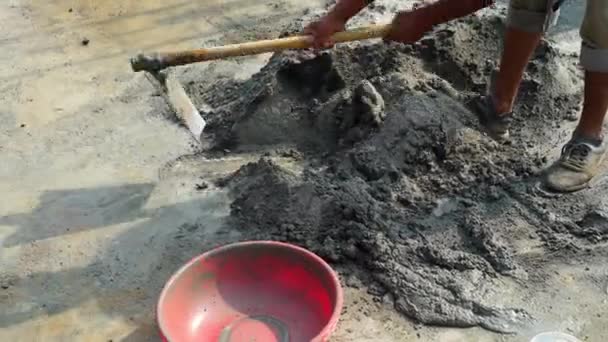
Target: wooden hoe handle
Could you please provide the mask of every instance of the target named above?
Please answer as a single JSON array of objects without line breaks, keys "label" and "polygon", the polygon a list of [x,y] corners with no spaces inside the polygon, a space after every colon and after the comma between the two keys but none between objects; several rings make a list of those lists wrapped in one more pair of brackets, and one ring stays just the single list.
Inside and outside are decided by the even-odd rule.
[{"label": "wooden hoe handle", "polygon": [[[312,40],[311,36],[300,36],[269,40],[265,40],[207,48],[185,51],[166,53],[156,53],[148,55],[141,54],[131,59],[131,66],[134,71],[145,71],[156,72],[169,67],[239,56],[253,55],[270,52],[274,52],[291,49],[304,49],[312,47]],[[332,39],[337,43],[339,43],[384,37],[389,32],[391,25],[377,25],[350,30],[336,33]]]}]

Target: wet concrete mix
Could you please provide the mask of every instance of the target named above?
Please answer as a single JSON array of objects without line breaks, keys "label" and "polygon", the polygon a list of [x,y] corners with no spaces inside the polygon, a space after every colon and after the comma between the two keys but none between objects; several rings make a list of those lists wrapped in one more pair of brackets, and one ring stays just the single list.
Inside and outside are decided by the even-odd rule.
[{"label": "wet concrete mix", "polygon": [[[230,151],[268,150],[265,156],[217,182],[230,189],[233,196],[230,223],[243,233],[243,239],[270,239],[299,244],[319,254],[339,270],[345,286],[365,286],[371,294],[391,303],[395,310],[420,323],[459,327],[480,326],[496,332],[512,332],[535,318],[524,309],[494,302],[508,278],[517,284],[542,283],[538,269],[547,259],[594,252],[608,239],[607,202],[601,198],[606,186],[601,184],[576,194],[563,196],[550,194],[537,185],[540,174],[550,161],[545,156],[566,141],[571,128],[565,127],[580,108],[583,84],[576,56],[561,53],[544,41],[531,62],[522,83],[510,143],[500,144],[480,132],[476,116],[469,106],[473,97],[486,91],[489,75],[496,69],[504,25],[502,15],[465,18],[439,27],[418,43],[409,46],[380,42],[343,45],[322,53],[288,52],[275,54],[262,70],[246,81],[220,81],[204,88],[190,85],[189,92],[215,109],[207,115],[215,146],[207,156]],[[291,158],[303,166],[303,172],[295,172],[272,160],[278,155]],[[530,257],[521,247],[523,241],[535,241],[542,246],[542,253]]]}]

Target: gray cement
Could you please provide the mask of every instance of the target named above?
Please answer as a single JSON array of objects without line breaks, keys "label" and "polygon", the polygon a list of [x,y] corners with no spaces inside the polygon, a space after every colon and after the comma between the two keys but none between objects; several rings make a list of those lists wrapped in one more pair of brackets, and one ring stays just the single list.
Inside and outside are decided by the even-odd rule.
[{"label": "gray cement", "polygon": [[[203,156],[198,153],[208,146],[196,146],[143,76],[130,73],[126,58],[139,50],[184,48],[275,36],[306,10],[300,2],[178,1],[50,1],[43,4],[26,0],[11,0],[0,4],[0,40],[4,46],[1,67],[0,149],[3,159],[0,169],[0,189],[6,198],[0,205],[0,306],[0,339],[24,341],[155,341],[154,304],[163,283],[186,260],[219,243],[246,238],[241,227],[231,226],[228,218],[235,193],[214,183],[265,153],[282,169],[300,175],[308,166],[302,162],[307,155],[288,146],[277,147],[267,142],[223,148]],[[500,335],[477,328],[465,329],[433,328],[414,323],[394,310],[394,294],[384,297],[358,277],[349,276],[349,269],[339,265],[346,291],[346,308],[334,340],[338,341],[523,341],[540,331],[557,329],[575,334],[585,341],[602,341],[607,334],[605,323],[607,276],[601,238],[603,199],[601,190],[605,180],[601,177],[595,190],[576,197],[539,195],[517,192],[497,193],[499,202],[518,195],[514,213],[529,207],[529,216],[501,215],[494,218],[493,224],[512,227],[510,241],[526,272],[498,278],[484,290],[484,302],[493,307],[526,308],[536,322],[516,335]],[[214,86],[236,87],[264,66],[269,55],[187,67],[176,71],[195,96]],[[552,160],[572,123],[558,121],[556,131],[523,129],[518,139],[538,145],[546,133],[549,139],[538,152]],[[438,205],[429,217],[446,217],[454,210],[450,199],[434,198]],[[356,25],[390,17],[390,11],[369,11],[352,24]],[[576,36],[568,21],[555,36]],[[216,124],[209,133],[220,132],[224,122],[209,112]],[[556,235],[550,223],[557,220],[566,227]],[[581,204],[571,209],[574,216],[563,215],[575,200]],[[399,8],[401,3],[386,1],[387,10]],[[353,120],[342,120],[348,132]],[[388,120],[375,115],[371,122]],[[353,132],[355,141],[366,137]],[[359,97],[373,103],[373,96]],[[474,131],[466,136],[479,139]],[[230,101],[213,105],[229,106]],[[210,103],[210,98],[194,96]]]}]

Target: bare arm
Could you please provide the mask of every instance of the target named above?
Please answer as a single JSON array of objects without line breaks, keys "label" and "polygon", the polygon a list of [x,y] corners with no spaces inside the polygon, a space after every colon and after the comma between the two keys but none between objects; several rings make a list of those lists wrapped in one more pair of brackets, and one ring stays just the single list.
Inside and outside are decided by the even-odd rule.
[{"label": "bare arm", "polygon": [[[496,0],[439,0],[429,5],[425,6],[420,10],[432,11],[436,13],[434,25],[442,23],[471,14],[481,9],[495,4]],[[345,22],[356,15],[375,0],[339,0],[335,6],[331,10],[328,15]]]},{"label": "bare arm", "polygon": [[331,9],[328,15],[332,16],[337,19],[346,23],[348,20],[356,15],[375,0],[339,0],[335,6]]},{"label": "bare arm", "polygon": [[[392,30],[385,39],[409,43],[415,42],[436,25],[471,14],[483,8],[493,5],[496,0],[438,0],[430,4],[414,10],[401,12],[395,17]],[[312,23],[304,31],[314,37],[313,45],[316,49],[329,48],[333,46],[332,35],[343,30],[347,21],[375,0],[338,0],[337,4],[322,18]]]},{"label": "bare arm", "polygon": [[369,5],[374,0],[338,0],[337,4],[323,17],[307,26],[305,30],[305,33],[313,36],[313,47],[316,49],[331,48],[334,44],[332,37],[333,34],[344,30],[347,21]]},{"label": "bare arm", "polygon": [[400,12],[395,18],[393,22],[393,27],[385,39],[406,43],[413,43],[422,38],[425,33],[429,31],[436,25],[444,23],[473,13],[483,8],[493,5],[496,0],[439,0],[432,3],[413,10]]},{"label": "bare arm", "polygon": [[449,21],[469,15],[477,11],[495,4],[496,0],[440,0],[426,7],[426,10],[436,12],[434,19],[433,25],[444,23]]}]

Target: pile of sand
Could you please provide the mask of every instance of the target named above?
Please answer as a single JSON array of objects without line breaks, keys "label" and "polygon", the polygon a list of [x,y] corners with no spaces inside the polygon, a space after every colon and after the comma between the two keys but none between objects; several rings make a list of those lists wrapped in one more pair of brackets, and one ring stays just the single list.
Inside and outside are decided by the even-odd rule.
[{"label": "pile of sand", "polygon": [[[511,144],[498,144],[480,132],[475,115],[467,107],[472,97],[486,89],[486,82],[499,57],[502,23],[498,17],[464,19],[441,27],[429,37],[412,46],[379,43],[342,46],[318,56],[304,53],[277,53],[261,71],[245,82],[224,82],[208,89],[190,89],[199,101],[211,104],[210,128],[215,137],[215,150],[270,150],[267,157],[246,166],[220,183],[233,191],[232,223],[242,230],[244,239],[274,239],[303,245],[330,261],[342,274],[346,286],[366,286],[372,294],[394,305],[394,309],[422,323],[464,327],[478,325],[495,331],[509,332],[532,318],[524,310],[495,304],[506,277],[524,283],[532,266],[518,246],[521,240],[541,240],[546,251],[567,248],[572,253],[582,250],[592,251],[597,243],[608,239],[608,225],[600,188],[567,197],[550,198],[536,188],[536,177],[548,161],[543,156],[563,141],[568,131],[560,126],[580,105],[581,82],[574,57],[561,54],[544,42],[523,80]],[[303,166],[303,172],[291,172],[271,160],[278,154],[291,157]]]}]

